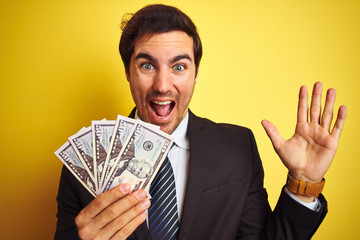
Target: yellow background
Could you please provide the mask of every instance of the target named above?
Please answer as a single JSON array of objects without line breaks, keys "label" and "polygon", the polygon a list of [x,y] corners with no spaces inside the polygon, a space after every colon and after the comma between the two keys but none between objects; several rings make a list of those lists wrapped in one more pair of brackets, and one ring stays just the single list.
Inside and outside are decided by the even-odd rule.
[{"label": "yellow background", "polygon": [[[360,236],[359,177],[359,164],[360,149],[358,141],[360,118],[359,114],[360,98],[360,1],[337,0],[312,1],[229,1],[183,0],[179,1],[161,1],[179,7],[191,17],[198,27],[204,46],[204,55],[200,67],[200,73],[191,108],[197,115],[207,117],[218,122],[228,122],[243,125],[252,129],[256,137],[266,174],[265,183],[268,190],[270,203],[274,206],[286,177],[286,170],[273,150],[270,142],[261,126],[260,121],[265,118],[273,122],[285,138],[291,137],[295,125],[298,88],[305,83],[310,89],[315,81],[323,81],[325,88],[332,87],[338,89],[337,108],[341,104],[348,105],[348,116],[335,160],[326,176],[327,182],[324,192],[329,203],[329,213],[313,239],[356,239]],[[0,205],[0,230],[2,239],[51,239],[55,230],[56,196],[62,162],[53,154],[72,134],[95,119],[115,119],[118,114],[127,115],[134,106],[130,94],[117,48],[120,34],[119,26],[122,14],[135,11],[151,1],[110,0],[106,1],[84,0],[50,1],[41,0],[25,1],[1,0],[0,5],[0,97],[1,131],[0,150],[1,155],[0,176],[1,190]]]}]

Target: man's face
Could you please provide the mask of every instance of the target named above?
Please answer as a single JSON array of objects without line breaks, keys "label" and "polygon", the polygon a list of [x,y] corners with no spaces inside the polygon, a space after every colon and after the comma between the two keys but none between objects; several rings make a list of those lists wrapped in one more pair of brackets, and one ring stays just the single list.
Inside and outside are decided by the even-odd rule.
[{"label": "man's face", "polygon": [[155,34],[151,36],[144,36],[136,41],[131,59],[127,78],[129,82],[132,95],[137,108],[139,117],[144,121],[154,124],[159,125],[161,130],[169,134],[171,134],[185,117],[188,110],[188,106],[191,99],[196,81],[196,67],[194,62],[193,39],[184,32],[178,31],[171,31],[171,32]]}]

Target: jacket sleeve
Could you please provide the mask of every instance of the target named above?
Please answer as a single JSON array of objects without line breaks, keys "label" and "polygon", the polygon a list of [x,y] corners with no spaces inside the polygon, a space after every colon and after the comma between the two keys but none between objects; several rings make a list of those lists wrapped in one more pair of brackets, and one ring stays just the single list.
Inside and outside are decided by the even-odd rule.
[{"label": "jacket sleeve", "polygon": [[320,195],[318,199],[322,205],[320,211],[315,211],[311,210],[299,203],[294,201],[283,189],[277,204],[268,221],[266,232],[265,239],[292,239],[296,240],[311,239],[314,234],[320,225],[322,221],[327,213],[327,203],[323,195]]},{"label": "jacket sleeve", "polygon": [[57,223],[56,230],[54,238],[56,240],[68,240],[79,239],[78,236],[77,229],[75,225],[75,218],[79,213],[93,198],[91,194],[86,191],[78,181],[65,166],[63,166],[60,181],[58,193],[57,198],[58,207],[57,212]]}]

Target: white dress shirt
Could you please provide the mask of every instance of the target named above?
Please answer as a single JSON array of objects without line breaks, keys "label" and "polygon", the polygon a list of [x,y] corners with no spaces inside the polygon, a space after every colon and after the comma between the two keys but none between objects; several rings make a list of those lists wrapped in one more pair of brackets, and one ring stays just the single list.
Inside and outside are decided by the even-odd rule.
[{"label": "white dress shirt", "polygon": [[[174,143],[168,154],[168,157],[174,172],[175,184],[176,188],[177,206],[178,210],[179,222],[181,219],[182,209],[185,196],[185,192],[186,188],[187,178],[189,170],[190,148],[188,136],[186,135],[188,124],[189,115],[188,112],[186,116],[179,125],[174,131],[171,135],[173,137]],[[140,119],[136,111],[135,115],[135,119]]]},{"label": "white dress shirt", "polygon": [[174,144],[168,153],[168,157],[173,169],[174,173],[176,188],[177,204],[178,210],[179,220],[181,220],[181,216],[186,189],[187,179],[189,170],[190,148],[189,140],[186,134],[187,131],[189,114],[187,114],[185,118],[171,135],[174,140]]}]

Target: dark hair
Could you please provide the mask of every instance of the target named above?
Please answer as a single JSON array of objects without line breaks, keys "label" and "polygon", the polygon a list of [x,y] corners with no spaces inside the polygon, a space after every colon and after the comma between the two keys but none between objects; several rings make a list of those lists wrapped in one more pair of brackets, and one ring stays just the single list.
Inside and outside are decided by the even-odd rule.
[{"label": "dark hair", "polygon": [[194,46],[194,58],[196,69],[196,74],[198,69],[202,55],[202,44],[195,25],[189,17],[177,8],[170,6],[159,4],[149,5],[139,10],[128,20],[123,17],[121,28],[123,32],[121,36],[119,47],[120,54],[124,64],[127,75],[129,72],[129,67],[131,56],[134,50],[135,41],[141,37],[148,34],[152,35],[158,33],[163,33],[178,30],[186,33],[193,38]]}]

